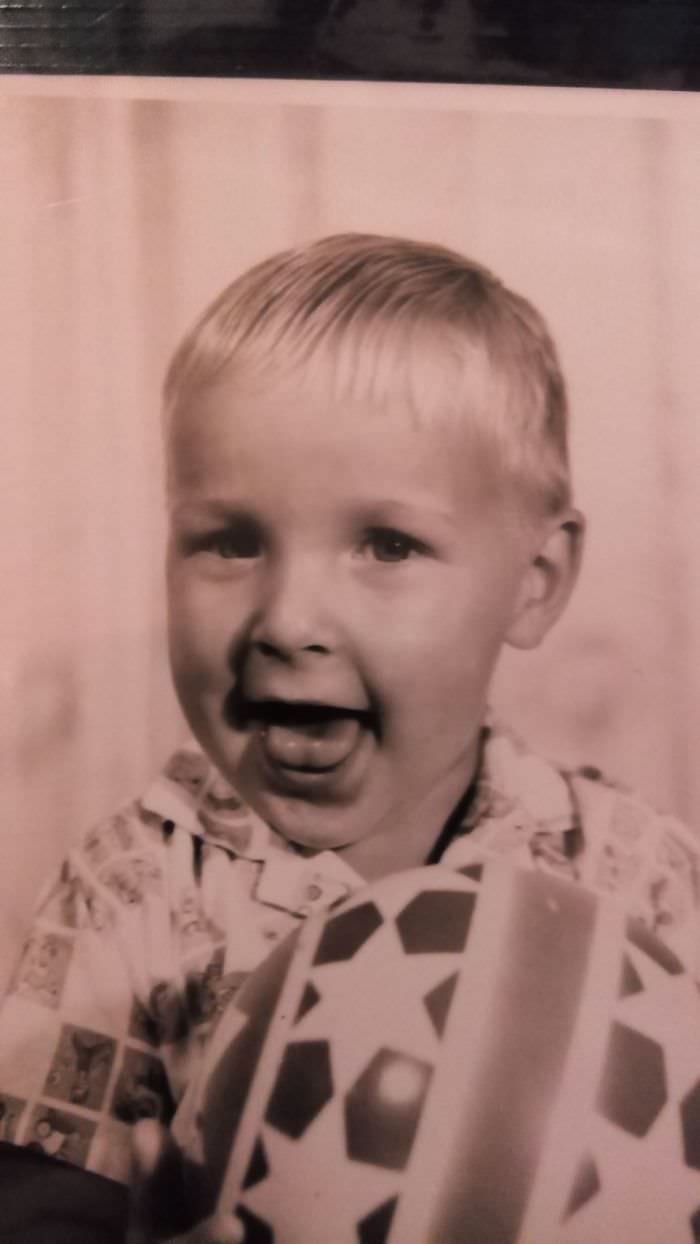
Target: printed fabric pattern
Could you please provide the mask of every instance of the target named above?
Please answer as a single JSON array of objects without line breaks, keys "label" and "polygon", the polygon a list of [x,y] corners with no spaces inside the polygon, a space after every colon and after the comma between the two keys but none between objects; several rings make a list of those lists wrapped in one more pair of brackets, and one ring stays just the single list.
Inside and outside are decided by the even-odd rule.
[{"label": "printed fabric pattern", "polygon": [[[333,851],[305,859],[279,840],[221,777],[201,752],[191,746],[178,750],[143,797],[89,831],[72,851],[43,893],[0,1011],[0,1139],[28,1146],[126,1183],[129,1177],[131,1124],[142,1116],[169,1122],[188,1082],[196,1075],[203,1043],[227,1001],[279,940],[310,912],[329,908],[363,885],[362,879]],[[484,730],[479,773],[464,817],[441,857],[441,865],[461,869],[496,855],[562,875],[597,891],[617,895],[629,913],[659,935],[697,976],[700,909],[700,848],[695,834],[673,817],[660,815],[631,793],[609,783],[595,770],[564,771],[535,755],[501,727],[491,722]]]}]

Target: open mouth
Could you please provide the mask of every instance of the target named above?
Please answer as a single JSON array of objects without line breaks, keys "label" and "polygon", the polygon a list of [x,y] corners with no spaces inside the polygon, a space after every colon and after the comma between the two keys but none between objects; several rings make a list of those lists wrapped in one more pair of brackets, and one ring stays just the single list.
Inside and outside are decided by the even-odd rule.
[{"label": "open mouth", "polygon": [[368,710],[325,704],[264,699],[242,701],[237,705],[236,724],[239,728],[256,731],[267,762],[283,770],[303,774],[320,774],[333,772],[353,754],[364,733],[375,728],[375,714]]}]

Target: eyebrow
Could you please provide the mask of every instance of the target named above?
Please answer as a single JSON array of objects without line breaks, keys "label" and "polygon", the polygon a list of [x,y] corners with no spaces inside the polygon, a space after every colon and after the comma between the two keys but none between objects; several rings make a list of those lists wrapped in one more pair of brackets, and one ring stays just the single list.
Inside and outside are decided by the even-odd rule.
[{"label": "eyebrow", "polygon": [[[359,514],[365,524],[388,525],[395,523],[408,525],[418,520],[428,518],[454,526],[458,523],[456,517],[451,511],[425,503],[419,498],[415,503],[395,498],[365,499],[358,498],[345,508],[348,517],[356,518]],[[215,497],[183,500],[172,505],[171,515],[176,521],[201,520],[226,522],[238,519],[255,517],[255,507],[243,501],[227,500]]]},{"label": "eyebrow", "polygon": [[178,521],[202,519],[221,521],[228,521],[241,517],[250,517],[250,508],[240,503],[215,499],[203,499],[197,500],[191,499],[175,502],[170,508],[171,516]]},{"label": "eyebrow", "polygon": [[419,499],[414,503],[388,498],[386,499],[369,501],[358,506],[363,509],[366,515],[377,515],[377,521],[387,521],[389,516],[399,522],[404,521],[409,523],[414,519],[427,516],[445,522],[455,524],[455,515],[448,510],[425,503]]}]

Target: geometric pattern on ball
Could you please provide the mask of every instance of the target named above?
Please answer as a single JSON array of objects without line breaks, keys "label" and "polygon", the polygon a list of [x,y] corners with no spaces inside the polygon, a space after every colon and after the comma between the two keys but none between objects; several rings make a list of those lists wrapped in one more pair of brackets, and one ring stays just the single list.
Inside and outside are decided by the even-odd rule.
[{"label": "geometric pattern on ball", "polygon": [[483,875],[484,865],[480,863],[467,865],[457,870],[459,874],[469,878],[477,882],[481,882]]},{"label": "geometric pattern on ball", "polygon": [[321,1000],[321,996],[318,990],[312,982],[307,982],[295,1018],[294,1022],[299,1023],[310,1010]]},{"label": "geometric pattern on ball", "polygon": [[367,902],[332,917],[326,923],[313,960],[314,966],[344,961],[352,958],[382,924],[383,918],[374,902]]},{"label": "geometric pattern on ball", "polygon": [[627,997],[642,991],[644,987],[642,980],[639,974],[630,959],[628,955],[624,955],[621,972],[619,989],[620,997]]},{"label": "geometric pattern on ball", "polygon": [[[245,1208],[273,1232],[274,1241],[297,1244],[292,1225],[304,1211],[303,1188],[313,1185],[313,1172],[332,1168],[344,1160],[341,1200],[326,1187],[314,1188],[315,1228],[304,1237],[305,1244],[385,1244],[401,1191],[401,1180],[419,1121],[457,982],[476,897],[473,879],[448,890],[437,869],[425,876],[427,893],[439,885],[439,912],[449,909],[446,930],[431,942],[414,936],[411,911],[403,920],[413,952],[401,942],[398,919],[408,905],[404,896],[395,902],[390,880],[382,886],[378,903],[364,901],[325,920],[309,962],[308,974],[299,984],[299,1001],[275,1085],[265,1110],[263,1128],[256,1145],[255,1175],[262,1169],[261,1154],[268,1165],[268,1176],[241,1190],[237,1210]],[[289,1059],[289,1048],[303,1046],[328,1053],[325,1090],[301,1119],[297,1117],[300,1083]],[[377,1031],[391,1039],[377,1049]],[[402,958],[409,970],[396,975]],[[396,896],[406,893],[406,882],[401,881]],[[347,1016],[339,1031],[338,1013]],[[292,1138],[304,1122],[297,1142]],[[325,1201],[325,1219],[318,1201]]]},{"label": "geometric pattern on ball", "polygon": [[192,1198],[202,1216],[212,1213],[227,1164],[227,1144],[234,1143],[251,1084],[255,1079],[290,964],[294,959],[298,941],[298,930],[280,944],[248,980],[232,1005],[222,1015],[222,1023],[217,1032],[227,1043],[217,1049],[215,1033],[212,1045],[216,1054],[210,1073],[204,1081],[198,1109],[193,1113],[196,1121],[195,1164],[202,1163],[199,1174],[193,1177]]},{"label": "geometric pattern on ball", "polygon": [[381,1049],[375,1055],[347,1094],[345,1100],[345,1119],[348,1156],[352,1159],[401,1171],[407,1164],[429,1084],[432,1069],[428,1063],[390,1049]]},{"label": "geometric pattern on ball", "polygon": [[438,1036],[443,1036],[446,1023],[458,978],[458,973],[454,972],[425,995],[423,1000]]},{"label": "geometric pattern on ball", "polygon": [[332,1097],[334,1091],[331,1071],[329,1041],[301,1041],[289,1043],[284,1051],[278,1074],[268,1105],[265,1117],[267,1122],[288,1136],[298,1139]]},{"label": "geometric pattern on ball", "polygon": [[245,1228],[245,1244],[274,1244],[274,1233],[269,1225],[255,1215],[245,1207],[240,1207],[237,1212],[240,1220]]},{"label": "geometric pattern on ball", "polygon": [[635,917],[629,919],[627,923],[627,938],[630,943],[635,946],[656,963],[665,971],[673,975],[678,975],[684,972],[683,963],[667,945],[659,940],[644,924],[639,918]]},{"label": "geometric pattern on ball", "polygon": [[687,1165],[700,1171],[700,1079],[681,1101],[680,1107],[682,1127],[684,1159]]},{"label": "geometric pattern on ball", "polygon": [[358,1224],[357,1231],[359,1244],[385,1244],[390,1229],[398,1199],[394,1197],[384,1203],[361,1220]]},{"label": "geometric pattern on ball", "polygon": [[[599,1185],[594,1195],[574,1206],[573,1189],[562,1227],[561,1244],[597,1243],[598,1239],[626,1238],[624,1232],[637,1244],[700,1244],[700,1172],[700,1062],[700,1001],[696,985],[674,953],[636,919],[626,922],[627,950],[622,956],[617,1007],[610,1018],[595,1113],[582,1130],[582,1145],[589,1147],[584,1157],[595,1169]],[[575,1229],[570,1237],[566,1229],[571,1221]]]},{"label": "geometric pattern on ball", "polygon": [[601,1186],[596,1164],[590,1155],[585,1155],[582,1160],[576,1172],[570,1194],[564,1214],[565,1219],[569,1217],[582,1207],[599,1191]]},{"label": "geometric pattern on ball", "polygon": [[260,1138],[258,1138],[253,1151],[248,1169],[242,1185],[243,1189],[247,1189],[254,1186],[269,1175],[269,1165],[263,1144]]},{"label": "geometric pattern on ball", "polygon": [[[521,1202],[511,1201],[507,1233],[471,1231],[480,1244],[676,1244],[700,1244],[700,996],[679,958],[640,924],[578,886],[487,863],[482,876],[446,874],[438,865],[417,876],[386,878],[324,920],[311,916],[305,950],[301,944],[289,970],[286,1008],[277,1007],[275,1055],[251,1091],[250,1122],[238,1138],[240,1171],[228,1187],[247,1229],[246,1244],[424,1244],[427,1237],[445,1244],[463,1244],[464,1234],[431,1234],[415,1223],[448,1221],[453,1185],[422,1179],[423,1163],[461,1184],[472,1152],[488,1181],[484,1137],[505,1136],[486,1203],[497,1213],[512,1182],[511,1137],[523,1175]],[[559,1041],[562,1069],[551,1078],[550,1122],[534,1132],[519,1109],[547,1068],[553,1036]],[[445,1110],[457,1113],[459,1146],[443,1142]],[[550,1006],[565,997],[570,1035],[556,1029]],[[579,919],[580,976],[573,976],[569,934]],[[531,918],[543,926],[539,943],[528,923]],[[546,1229],[528,1233],[533,1222],[544,1223]]]},{"label": "geometric pattern on ball", "polygon": [[396,917],[396,925],[406,954],[457,953],[464,951],[477,896],[470,892],[428,890],[416,895]]},{"label": "geometric pattern on ball", "polygon": [[[357,1225],[398,1194],[400,1177],[390,1171],[348,1162],[342,1141],[335,1143],[335,1125],[330,1128],[314,1124],[299,1142],[264,1126],[271,1176],[250,1189],[240,1193],[235,1203],[235,1212],[244,1206],[272,1230],[275,1244],[358,1244]],[[317,1124],[335,1123],[331,1113],[328,1117],[320,1116]],[[376,1231],[381,1223],[372,1223]]]},{"label": "geometric pattern on ball", "polygon": [[620,1022],[613,1022],[609,1034],[606,1055],[597,1102],[597,1109],[606,1118],[636,1136],[645,1136],[668,1099],[663,1051],[659,1043]]}]

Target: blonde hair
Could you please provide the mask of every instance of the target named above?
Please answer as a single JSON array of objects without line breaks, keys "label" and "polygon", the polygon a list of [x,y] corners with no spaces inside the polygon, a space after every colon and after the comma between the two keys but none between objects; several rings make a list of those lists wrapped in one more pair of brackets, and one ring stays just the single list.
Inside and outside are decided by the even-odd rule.
[{"label": "blonde hair", "polygon": [[230,367],[303,368],[308,372],[331,363],[333,383],[340,390],[379,405],[401,393],[416,419],[440,415],[467,420],[481,442],[496,451],[497,461],[540,513],[558,513],[570,503],[566,389],[554,343],[542,316],[527,300],[510,290],[485,268],[448,249],[393,237],[346,233],[274,255],[231,283],[202,315],[176,351],[164,382],[164,407],[167,420]]}]

